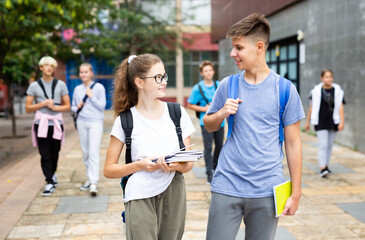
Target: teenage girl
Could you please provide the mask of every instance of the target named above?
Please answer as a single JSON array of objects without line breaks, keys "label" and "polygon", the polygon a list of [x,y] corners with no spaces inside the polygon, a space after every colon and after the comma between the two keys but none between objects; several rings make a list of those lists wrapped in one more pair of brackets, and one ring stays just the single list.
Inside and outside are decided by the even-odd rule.
[{"label": "teenage girl", "polygon": [[[76,87],[74,91],[71,110],[76,113],[81,108],[82,108],[77,117],[77,128],[80,140],[80,143],[83,154],[83,160],[85,164],[88,180],[79,189],[83,191],[89,191],[94,196],[98,193],[97,184],[99,179],[100,161],[99,152],[100,154],[100,145],[102,137],[103,129],[104,111],[106,104],[105,88],[102,84],[93,82],[93,72],[92,65],[88,63],[84,63],[80,65],[80,73],[79,73],[82,83]],[[87,99],[83,102],[85,95],[87,95]]]},{"label": "teenage girl", "polygon": [[[131,56],[120,64],[117,70],[115,78],[114,103],[114,110],[116,118],[112,129],[110,142],[107,152],[104,169],[104,175],[109,178],[120,178],[132,174],[127,183],[124,197],[126,220],[126,233],[127,239],[154,240],[173,240],[182,238],[184,229],[186,212],[186,194],[183,174],[192,169],[192,163],[173,163],[167,164],[164,159],[165,156],[179,150],[179,143],[174,124],[169,115],[167,104],[159,99],[165,96],[166,87],[168,78],[162,61],[158,56],[151,54],[144,54],[137,56]],[[131,149],[132,163],[128,164],[117,164],[125,142],[125,135],[118,114],[130,108],[133,118],[133,129],[131,137],[132,141]],[[186,110],[182,106],[180,123],[182,131],[182,135],[185,146],[190,145],[190,136],[195,130]],[[158,158],[157,163],[151,160]]]},{"label": "teenage girl", "polygon": [[321,74],[321,83],[314,87],[311,91],[310,97],[311,103],[308,111],[308,115],[306,125],[306,130],[309,130],[310,123],[313,124],[318,138],[319,147],[318,150],[318,158],[320,170],[320,176],[324,177],[332,172],[328,167],[331,157],[333,144],[337,131],[343,130],[344,126],[344,93],[341,87],[337,84],[333,83],[333,75],[332,71],[328,69],[324,69]]}]

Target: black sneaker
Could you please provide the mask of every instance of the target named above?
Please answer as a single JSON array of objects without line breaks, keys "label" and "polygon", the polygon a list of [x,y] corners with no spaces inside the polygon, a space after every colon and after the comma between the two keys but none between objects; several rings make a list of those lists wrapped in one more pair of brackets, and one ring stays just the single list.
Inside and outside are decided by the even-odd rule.
[{"label": "black sneaker", "polygon": [[90,185],[91,185],[89,181],[86,181],[80,188],[81,191],[88,191],[90,189]]},{"label": "black sneaker", "polygon": [[43,192],[42,195],[45,196],[49,196],[55,191],[55,187],[54,184],[48,183],[45,187]]},{"label": "black sneaker", "polygon": [[327,165],[325,169],[329,172],[327,173],[332,173],[332,172],[328,167]]},{"label": "black sneaker", "polygon": [[327,169],[326,168],[321,170],[320,175],[322,178],[327,177],[325,176],[329,174],[329,173]]},{"label": "black sneaker", "polygon": [[211,184],[213,175],[211,174],[210,173],[207,177],[207,184],[210,185]]}]

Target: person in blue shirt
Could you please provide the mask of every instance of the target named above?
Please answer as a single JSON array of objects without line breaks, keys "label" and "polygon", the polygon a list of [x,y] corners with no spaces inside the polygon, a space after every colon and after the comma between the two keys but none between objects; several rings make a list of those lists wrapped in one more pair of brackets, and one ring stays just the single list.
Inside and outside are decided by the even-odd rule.
[{"label": "person in blue shirt", "polygon": [[[97,184],[99,179],[100,163],[100,147],[103,131],[104,112],[106,104],[106,95],[104,86],[99,83],[94,83],[92,65],[88,63],[84,63],[80,65],[80,73],[79,73],[82,83],[76,87],[74,91],[71,110],[76,113],[78,109],[82,108],[77,117],[77,128],[80,140],[80,143],[83,155],[83,160],[85,164],[88,180],[79,189],[83,191],[89,191],[92,196],[96,196],[98,191],[97,188]],[[83,100],[86,93],[88,97],[84,103]]]},{"label": "person in blue shirt", "polygon": [[[224,119],[234,113],[234,120],[231,134],[222,148],[212,182],[211,189],[212,193],[208,219],[207,240],[235,240],[243,218],[245,225],[245,240],[265,240],[274,239],[278,222],[275,216],[273,193],[273,187],[284,182],[282,158],[283,159],[282,143],[279,139],[280,120],[279,81],[280,76],[269,68],[265,60],[265,56],[270,40],[270,25],[268,21],[262,14],[254,13],[234,24],[229,30],[225,37],[232,39],[232,50],[230,54],[239,70],[242,70],[239,77],[238,97],[234,99],[228,97],[228,77],[223,79],[217,91],[203,120],[205,128],[211,132],[219,129]],[[290,95],[284,111],[282,120],[284,125],[285,149],[292,186],[292,195],[287,199],[283,215],[294,215],[297,210],[301,194],[302,154],[302,145],[300,137],[300,122],[305,116],[300,98],[294,85],[290,83]]]},{"label": "person in blue shirt", "polygon": [[[203,61],[199,66],[200,73],[203,79],[193,87],[190,97],[188,99],[188,108],[199,112],[199,121],[200,123],[204,146],[204,158],[205,162],[207,179],[207,183],[210,185],[214,171],[217,165],[219,155],[222,147],[224,135],[224,121],[221,123],[220,128],[216,131],[212,132],[208,132],[204,127],[203,118],[211,102],[216,91],[220,81],[214,81],[213,78],[215,73],[214,71],[213,64],[209,61]],[[214,139],[215,150],[214,148],[213,159],[212,156],[212,145]]]}]

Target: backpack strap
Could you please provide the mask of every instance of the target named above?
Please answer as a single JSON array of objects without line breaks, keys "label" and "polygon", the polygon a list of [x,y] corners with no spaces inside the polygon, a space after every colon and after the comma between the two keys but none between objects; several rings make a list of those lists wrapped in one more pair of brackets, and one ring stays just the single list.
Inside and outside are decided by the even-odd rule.
[{"label": "backpack strap", "polygon": [[[232,75],[229,77],[228,86],[228,98],[236,99],[238,97],[239,79],[240,74],[235,74],[237,75]],[[231,133],[233,125],[234,115],[231,114],[228,118],[228,130],[227,137],[228,139],[231,135]]]},{"label": "backpack strap", "polygon": [[126,164],[128,164],[132,162],[131,157],[131,136],[133,128],[133,118],[130,108],[119,114],[121,122],[121,125],[125,133],[125,141],[126,147],[125,158]]},{"label": "backpack strap", "polygon": [[[82,101],[83,101],[84,104],[86,100],[87,100],[88,96],[86,93]],[[77,110],[77,114],[79,114],[79,113],[82,109],[84,105],[83,105]],[[90,89],[92,89],[96,83],[95,81],[90,87]]]},{"label": "backpack strap", "polygon": [[199,83],[197,85],[201,94],[206,102],[208,105],[209,103],[209,102],[205,96],[201,87]]},{"label": "backpack strap", "polygon": [[178,135],[180,149],[184,148],[185,146],[183,142],[182,135],[182,130],[180,126],[181,112],[180,104],[178,103],[167,102],[170,117],[174,123],[177,135]]},{"label": "backpack strap", "polygon": [[[38,79],[37,82],[43,91],[44,95],[45,95],[46,99],[49,99],[49,98],[45,90],[44,84],[43,83],[41,79]],[[54,78],[52,81],[52,89],[51,87],[52,91],[51,89],[52,93],[52,97],[51,99],[54,99],[54,94],[55,88],[57,84],[58,80]]]},{"label": "backpack strap", "polygon": [[292,82],[288,80],[281,76],[280,75],[279,82],[279,86],[280,106],[280,114],[279,112],[280,117],[279,136],[279,140],[281,144],[283,143],[284,139],[284,135],[283,116],[285,109],[287,103],[290,95],[291,83]]}]

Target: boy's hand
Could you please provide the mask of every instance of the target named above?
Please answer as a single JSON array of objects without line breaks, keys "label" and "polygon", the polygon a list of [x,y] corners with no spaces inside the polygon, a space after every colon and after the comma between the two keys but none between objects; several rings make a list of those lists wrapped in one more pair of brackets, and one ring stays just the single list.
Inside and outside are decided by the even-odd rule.
[{"label": "boy's hand", "polygon": [[294,215],[296,212],[298,208],[299,203],[299,199],[296,199],[292,196],[288,198],[286,202],[285,207],[283,211],[281,216],[283,217],[287,215]]},{"label": "boy's hand", "polygon": [[236,99],[228,98],[223,108],[222,109],[222,113],[224,118],[230,117],[228,116],[237,112],[239,104],[240,102],[241,104],[242,100],[238,98]]},{"label": "boy's hand", "polygon": [[54,105],[54,100],[52,99],[47,99],[43,102],[44,104],[44,106],[50,108],[51,110]]}]

